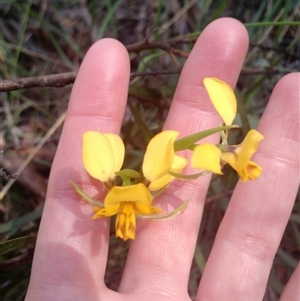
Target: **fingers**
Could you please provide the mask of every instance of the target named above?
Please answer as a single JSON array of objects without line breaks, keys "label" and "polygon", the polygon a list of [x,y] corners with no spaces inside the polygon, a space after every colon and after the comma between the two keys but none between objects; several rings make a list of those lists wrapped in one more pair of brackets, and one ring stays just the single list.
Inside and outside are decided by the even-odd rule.
[{"label": "fingers", "polygon": [[[158,200],[159,205],[166,211],[170,211],[188,199],[192,199],[187,208],[182,214],[170,220],[139,224],[136,240],[132,243],[120,289],[121,292],[126,292],[132,289],[146,291],[150,289],[155,290],[161,294],[172,294],[178,301],[182,295],[186,296],[186,288],[200,222],[205,195],[210,177],[190,183],[175,181]],[[165,129],[171,129],[180,131],[180,136],[219,125],[220,120],[212,106],[203,87],[203,78],[207,76],[215,76],[227,81],[234,87],[248,47],[248,39],[246,31],[240,23],[231,19],[221,19],[214,22],[207,27],[199,38],[183,69],[169,115],[166,122]]]},{"label": "fingers", "polygon": [[299,93],[300,73],[295,73],[286,76],[280,80],[274,89],[267,107],[259,125],[259,131],[266,137],[261,143],[258,153],[254,156],[254,161],[261,165],[263,170],[260,178],[252,182],[243,183],[239,182],[233,195],[217,235],[213,249],[211,253],[204,272],[196,300],[219,300],[220,296],[225,300],[262,300],[275,253],[281,239],[292,209],[299,183]]},{"label": "fingers", "polygon": [[[109,230],[108,219],[91,220],[93,213],[90,205],[84,203],[75,193],[71,186],[70,181],[76,182],[88,193],[92,196],[98,194],[101,198],[101,193],[94,187],[101,187],[99,181],[93,181],[84,169],[82,161],[82,134],[89,130],[118,133],[121,125],[127,98],[127,92],[129,80],[129,60],[127,50],[118,42],[108,38],[94,44],[88,52],[81,66],[72,91],[66,119],[58,148],[52,168],[45,207],[39,233],[35,256],[29,293],[35,292],[36,287],[55,290],[65,289],[66,285],[72,290],[73,286],[79,285],[74,292],[78,292],[85,287],[99,286],[99,280],[103,279],[106,263]],[[82,299],[93,300],[86,296]],[[47,275],[46,279],[40,275]]]}]

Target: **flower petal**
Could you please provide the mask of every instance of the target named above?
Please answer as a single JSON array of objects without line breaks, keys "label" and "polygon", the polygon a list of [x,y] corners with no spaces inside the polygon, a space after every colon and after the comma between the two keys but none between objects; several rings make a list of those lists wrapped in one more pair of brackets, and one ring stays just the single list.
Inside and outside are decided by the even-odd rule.
[{"label": "flower petal", "polygon": [[182,172],[182,171],[188,163],[188,160],[184,157],[178,155],[174,155],[173,161],[171,166],[170,171],[175,172],[173,173],[178,173]]},{"label": "flower petal", "polygon": [[149,143],[145,154],[142,168],[144,176],[151,182],[163,176],[168,173],[170,169],[173,162],[174,154],[174,142],[180,132],[174,131],[163,131],[151,139]]},{"label": "flower petal", "polygon": [[88,173],[93,177],[103,182],[107,182],[109,179],[113,179],[115,176],[116,167],[117,168],[122,165],[121,160],[123,163],[124,155],[124,146],[119,136],[112,134],[103,134],[99,132],[92,131],[88,131],[83,134],[83,163]]},{"label": "flower petal", "polygon": [[[175,177],[169,174],[167,174],[162,177],[157,179],[150,183],[149,187],[148,187],[150,191],[156,191],[164,187],[170,183]],[[174,156],[173,161],[171,167],[169,171],[176,173],[181,173],[181,172],[186,165],[187,165],[188,161],[187,159],[181,156],[175,155]]]},{"label": "flower petal", "polygon": [[228,164],[233,168],[240,174],[240,170],[244,167],[237,164],[238,156],[235,152],[223,152],[221,156],[221,160]]},{"label": "flower petal", "polygon": [[122,204],[120,211],[117,216],[115,227],[116,237],[120,237],[121,238],[125,241],[129,239],[135,239],[136,225],[136,219],[134,211],[133,204],[129,202],[130,203],[125,202],[127,203]]},{"label": "flower petal", "polygon": [[239,156],[240,160],[249,160],[256,151],[257,151],[258,147],[260,141],[264,139],[263,135],[261,134],[257,131],[253,129],[249,131],[241,144],[237,147],[236,151]]},{"label": "flower petal", "polygon": [[148,187],[149,190],[152,191],[156,191],[161,189],[169,184],[174,178],[174,176],[169,175],[171,174],[167,174],[162,177],[157,179],[150,183],[150,185]]},{"label": "flower petal", "polygon": [[203,82],[209,96],[216,110],[223,120],[226,125],[232,124],[234,117],[235,119],[237,108],[237,103],[235,95],[231,87],[226,83],[216,78],[204,78]]},{"label": "flower petal", "polygon": [[199,168],[205,170],[218,174],[222,174],[220,162],[222,153],[220,149],[216,146],[212,144],[208,143],[198,145],[194,150],[193,154],[191,158],[191,166],[195,168]]},{"label": "flower petal", "polygon": [[88,131],[83,134],[83,161],[85,168],[90,175],[95,178],[101,180],[99,181],[106,182],[114,173],[114,156],[112,148],[110,143],[108,139],[101,133],[92,131]]},{"label": "flower petal", "polygon": [[121,168],[123,164],[124,160],[125,153],[125,149],[124,144],[120,136],[110,133],[104,133],[105,137],[109,140],[113,153],[114,157],[114,172],[118,172]]},{"label": "flower petal", "polygon": [[95,215],[94,213],[93,219],[96,219],[102,217],[107,217],[112,216],[118,213],[120,206],[120,204],[117,204],[117,205],[105,208],[94,207],[94,209]]},{"label": "flower petal", "polygon": [[250,161],[248,161],[247,165],[244,167],[246,168],[240,171],[239,175],[242,181],[253,180],[259,177],[262,171],[262,169],[259,165],[254,162]]},{"label": "flower petal", "polygon": [[162,210],[154,206],[141,204],[140,203],[136,203],[135,202],[134,207],[136,210],[136,214],[145,215],[150,215],[162,213]]},{"label": "flower petal", "polygon": [[260,176],[262,169],[260,166],[249,160],[256,151],[258,147],[259,142],[264,138],[258,131],[254,130],[250,130],[241,144],[237,146],[235,146],[235,150],[230,152],[226,152],[222,153],[221,159],[228,164],[237,171],[242,181],[253,180]]},{"label": "flower petal", "polygon": [[261,173],[262,169],[259,165],[253,162],[248,160],[244,161],[239,160],[239,156],[236,154],[227,152],[222,154],[222,160],[227,163],[233,168],[236,170],[239,176],[243,182],[247,181],[248,180],[253,180],[259,177]]},{"label": "flower petal", "polygon": [[133,185],[119,187],[121,186],[114,186],[108,193],[105,198],[104,202],[104,206],[107,207],[115,206],[116,205],[125,202],[135,202],[147,205],[150,205],[152,202],[152,197],[149,191],[144,184],[141,183]]}]

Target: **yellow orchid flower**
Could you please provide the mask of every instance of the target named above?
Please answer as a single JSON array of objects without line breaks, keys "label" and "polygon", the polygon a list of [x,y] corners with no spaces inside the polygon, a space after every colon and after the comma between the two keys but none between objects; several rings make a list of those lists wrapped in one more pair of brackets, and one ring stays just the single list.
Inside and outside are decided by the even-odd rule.
[{"label": "yellow orchid flower", "polygon": [[226,83],[216,78],[204,78],[203,82],[207,92],[216,110],[223,120],[226,125],[231,125],[236,115],[237,109],[237,103],[235,95],[231,87]]},{"label": "yellow orchid flower", "polygon": [[171,131],[164,131],[158,134],[151,139],[147,147],[143,162],[142,168],[143,174],[150,187],[148,187],[151,191],[158,190],[166,186],[174,177],[169,174],[170,170],[179,174],[187,164],[187,159],[177,155],[175,155],[174,148],[174,142],[180,132],[169,130]]},{"label": "yellow orchid flower", "polygon": [[123,142],[119,136],[114,134],[108,133],[103,133],[92,131],[88,131],[83,134],[83,163],[85,168],[90,175],[104,183],[111,181],[115,178],[115,173],[121,169],[124,160],[125,148]]},{"label": "yellow orchid flower", "polygon": [[135,239],[136,223],[136,215],[147,216],[153,216],[155,219],[155,215],[161,213],[161,210],[151,205],[152,203],[152,198],[151,194],[144,184],[141,183],[133,185],[120,187],[115,185],[108,193],[105,198],[104,203],[104,208],[95,207],[94,210],[96,212],[92,219],[94,219],[105,216],[117,215],[116,223],[115,227],[116,233],[116,237],[120,237],[124,240],[131,239]]},{"label": "yellow orchid flower", "polygon": [[[121,139],[118,135],[89,131],[83,134],[83,161],[85,168],[90,175],[104,183],[109,190],[105,198],[103,203],[93,199],[83,192],[76,183],[71,182],[75,190],[82,198],[93,206],[95,213],[93,218],[108,217],[117,215],[115,228],[116,230],[116,236],[126,240],[135,238],[136,226],[136,218],[155,220],[160,220],[172,217],[183,210],[186,206],[189,200],[171,212],[164,213],[158,208],[152,206],[152,196],[149,190],[158,190],[166,186],[174,177],[169,174],[170,171],[180,173],[187,163],[185,158],[175,155],[174,150],[174,142],[179,133],[174,131],[166,131],[157,135],[150,141],[145,154],[143,164],[143,168],[144,178],[138,172],[128,169],[120,170],[124,160],[124,145]],[[123,181],[123,186],[116,186],[115,178],[117,174]],[[135,184],[131,184],[131,178],[142,182]]]},{"label": "yellow orchid flower", "polygon": [[231,151],[223,152],[221,159],[228,164],[237,171],[242,181],[252,180],[257,178],[260,176],[262,169],[260,166],[249,160],[256,151],[258,147],[259,142],[264,138],[258,131],[254,130],[250,130],[247,134],[245,138],[242,143],[234,147],[233,146]]},{"label": "yellow orchid flower", "polygon": [[228,163],[233,168],[237,171],[242,181],[251,180],[256,179],[261,174],[262,168],[258,165],[250,160],[252,156],[258,148],[258,144],[264,138],[258,131],[254,130],[250,130],[241,144],[234,146],[220,146],[225,149],[222,151],[215,145],[209,143],[197,146],[194,150],[191,160],[192,167],[204,169],[210,171],[214,173],[221,174],[221,162]]}]

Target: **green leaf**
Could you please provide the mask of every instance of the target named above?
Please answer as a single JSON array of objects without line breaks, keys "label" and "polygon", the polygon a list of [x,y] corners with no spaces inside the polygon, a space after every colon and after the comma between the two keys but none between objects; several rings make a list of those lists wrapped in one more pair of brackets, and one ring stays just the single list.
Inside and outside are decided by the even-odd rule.
[{"label": "green leaf", "polygon": [[134,106],[129,100],[127,104],[128,105],[137,125],[140,129],[143,137],[147,143],[152,139],[154,135],[145,122],[136,106]]},{"label": "green leaf", "polygon": [[83,192],[79,186],[75,183],[72,181],[70,181],[70,182],[75,190],[79,196],[81,196],[83,200],[84,200],[93,206],[99,207],[100,208],[104,208],[104,204],[98,201],[93,199]]},{"label": "green leaf", "polygon": [[199,270],[202,272],[204,271],[204,268],[206,264],[206,260],[204,255],[201,249],[200,245],[196,245],[196,248],[194,256],[196,264]]},{"label": "green leaf", "polygon": [[35,210],[26,214],[22,216],[11,220],[1,225],[0,229],[0,233],[5,233],[6,236],[11,237],[11,236],[16,234],[20,228],[37,219],[41,217],[43,210],[43,206],[40,206]]},{"label": "green leaf", "polygon": [[0,243],[0,261],[4,260],[3,259],[3,255],[8,253],[11,252],[20,250],[20,249],[28,246],[36,241],[36,236],[24,236],[26,237],[21,237],[13,239],[6,241]]},{"label": "green leaf", "polygon": [[213,134],[226,130],[239,127],[236,125],[230,125],[228,126],[222,126],[203,131],[195,133],[175,141],[174,144],[174,149],[175,151],[179,151],[187,149],[194,145],[193,144],[202,139]]}]

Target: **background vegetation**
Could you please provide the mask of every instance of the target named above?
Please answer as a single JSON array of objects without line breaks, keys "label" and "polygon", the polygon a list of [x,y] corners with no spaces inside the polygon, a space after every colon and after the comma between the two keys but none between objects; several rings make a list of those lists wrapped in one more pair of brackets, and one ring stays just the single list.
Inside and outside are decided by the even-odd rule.
[{"label": "background vegetation", "polygon": [[[2,80],[58,74],[77,71],[86,52],[93,42],[104,37],[114,37],[126,45],[131,57],[132,72],[127,110],[122,129],[122,135],[128,150],[125,164],[131,167],[138,167],[147,141],[152,134],[161,129],[168,111],[180,71],[196,39],[207,24],[220,17],[231,16],[243,22],[248,29],[251,45],[236,89],[240,109],[237,121],[245,132],[256,125],[268,101],[273,86],[284,74],[299,70],[300,64],[299,28],[300,22],[300,9],[298,0],[225,1],[221,0],[127,0],[89,0],[50,1],[26,0],[22,1],[2,0],[0,5],[1,25],[0,31],[1,39],[0,55]],[[1,126],[0,130],[1,162],[1,190],[0,214],[1,228],[0,261],[1,273],[0,278],[1,300],[23,300],[27,289],[35,241],[43,208],[49,172],[59,138],[72,85],[65,85],[60,78],[60,87],[40,87],[1,92]],[[228,168],[224,177],[214,177],[209,192],[190,277],[189,292],[194,296],[219,225],[221,221],[237,179],[236,175]],[[277,300],[299,259],[300,251],[300,205],[299,194],[273,265],[264,300]],[[117,289],[129,245],[115,238],[112,232],[106,282],[110,288]],[[19,174],[15,180],[14,174]]]}]

